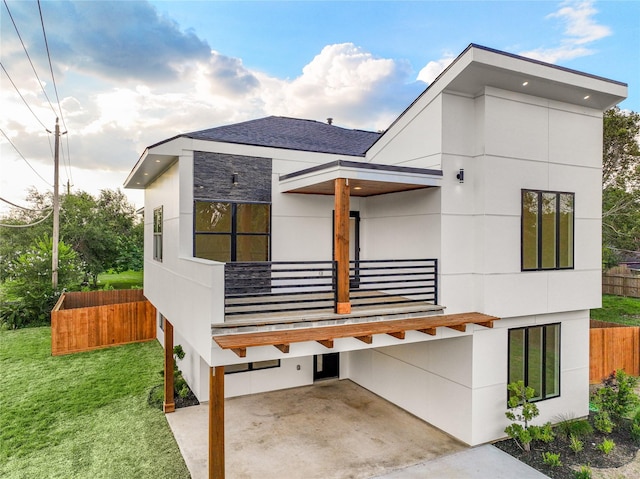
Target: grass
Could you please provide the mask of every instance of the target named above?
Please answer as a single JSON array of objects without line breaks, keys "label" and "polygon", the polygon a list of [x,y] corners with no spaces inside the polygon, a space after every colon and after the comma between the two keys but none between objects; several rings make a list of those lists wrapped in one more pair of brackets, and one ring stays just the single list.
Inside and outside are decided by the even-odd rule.
[{"label": "grass", "polygon": [[98,284],[101,289],[108,284],[115,289],[122,289],[141,288],[143,285],[143,271],[127,271],[120,273],[105,273],[98,275]]},{"label": "grass", "polygon": [[640,326],[640,298],[634,298],[609,295],[603,295],[602,300],[602,308],[592,310],[590,315],[591,319],[634,326]]},{"label": "grass", "polygon": [[54,478],[163,478],[172,479],[189,478],[188,471],[162,412],[147,405],[147,394],[152,386],[162,381],[158,373],[162,368],[162,347],[156,342],[139,343],[73,355],[54,357],[50,356],[50,327],[42,327],[0,332],[0,369],[2,373],[0,400],[0,477],[5,479]]}]

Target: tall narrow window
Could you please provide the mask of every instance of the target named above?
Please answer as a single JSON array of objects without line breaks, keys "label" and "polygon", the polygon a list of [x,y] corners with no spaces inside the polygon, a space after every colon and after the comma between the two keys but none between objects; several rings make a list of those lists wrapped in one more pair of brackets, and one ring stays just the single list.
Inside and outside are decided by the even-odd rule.
[{"label": "tall narrow window", "polygon": [[574,257],[574,193],[568,193],[522,190],[521,242],[522,246],[521,257],[521,269],[526,270],[572,269]]},{"label": "tall narrow window", "polygon": [[523,380],[527,386],[532,387],[535,392],[533,400],[540,400],[560,396],[560,324],[555,324],[523,328],[509,329],[508,383]]},{"label": "tall narrow window", "polygon": [[159,207],[153,210],[153,259],[159,261],[163,261],[163,207]]},{"label": "tall narrow window", "polygon": [[212,202],[196,201],[194,215],[194,256],[222,262],[240,261],[259,262],[269,260],[270,221],[270,204]]}]

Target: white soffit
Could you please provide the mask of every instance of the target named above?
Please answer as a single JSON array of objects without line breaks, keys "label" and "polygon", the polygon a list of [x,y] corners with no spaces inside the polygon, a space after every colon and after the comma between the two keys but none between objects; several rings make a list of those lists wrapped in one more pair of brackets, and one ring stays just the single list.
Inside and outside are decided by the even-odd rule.
[{"label": "white soffit", "polygon": [[442,170],[436,170],[405,167],[339,160],[327,164],[305,169],[300,171],[280,176],[280,190],[284,193],[334,194],[334,180],[340,178],[349,179],[350,192],[351,196],[369,196],[409,190],[440,186],[442,178]]}]

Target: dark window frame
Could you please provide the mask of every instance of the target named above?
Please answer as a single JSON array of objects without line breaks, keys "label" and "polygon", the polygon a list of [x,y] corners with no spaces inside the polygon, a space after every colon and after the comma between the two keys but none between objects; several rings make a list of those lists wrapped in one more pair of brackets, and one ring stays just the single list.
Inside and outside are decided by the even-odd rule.
[{"label": "dark window frame", "polygon": [[[521,271],[540,271],[571,270],[575,269],[575,192],[538,190],[528,189],[521,189],[521,224],[520,228],[521,238]],[[533,193],[537,194],[537,249],[536,268],[525,267],[524,214],[525,195],[528,193]],[[543,267],[543,234],[542,227],[543,219],[542,210],[543,206],[542,197],[543,194],[556,194],[555,205],[555,252],[554,267]],[[571,245],[570,266],[560,266],[560,245],[561,241],[560,228],[561,217],[560,212],[560,199],[561,195],[567,195],[572,197],[571,240]]]},{"label": "dark window frame", "polygon": [[[524,380],[525,386],[529,386],[529,331],[536,328],[542,328],[542,341],[543,343],[541,348],[544,353],[540,355],[542,362],[541,369],[543,372],[541,380],[541,394],[539,398],[535,398],[530,402],[537,402],[549,399],[557,398],[561,396],[561,356],[562,352],[561,331],[561,323],[548,323],[550,324],[535,325],[524,327],[514,328],[508,329],[507,384],[519,380],[511,377],[511,364],[512,360],[511,341],[511,332],[524,331],[524,343],[523,360]],[[556,372],[558,383],[557,394],[547,395],[546,388],[546,380],[547,356],[546,352],[547,346],[547,339],[546,330],[551,327],[557,327],[558,335],[557,368]]]},{"label": "dark window frame", "polygon": [[163,206],[159,206],[153,210],[153,259],[162,263],[163,259]]},{"label": "dark window frame", "polygon": [[[237,243],[238,237],[249,236],[259,236],[267,238],[267,257],[266,261],[270,261],[272,244],[271,240],[272,224],[272,204],[268,202],[217,200],[211,200],[195,199],[193,203],[193,226],[192,230],[193,236],[193,256],[196,257],[196,239],[198,235],[205,235],[228,236],[230,239],[230,262],[237,262]],[[230,205],[231,209],[231,232],[220,232],[196,231],[196,225],[197,203],[226,203]],[[237,230],[237,211],[238,205],[265,205],[269,207],[268,229],[268,233],[253,233],[243,232],[239,233]]]},{"label": "dark window frame", "polygon": [[[226,365],[225,368],[225,375],[232,374],[246,373],[246,372],[266,370],[270,369],[281,368],[281,360],[277,358],[277,364],[272,366],[260,367],[255,367],[256,363],[264,362],[265,361],[260,361],[245,363],[240,364],[247,364],[247,369],[243,370],[233,371],[226,371]],[[237,366],[236,364],[232,366]]]}]

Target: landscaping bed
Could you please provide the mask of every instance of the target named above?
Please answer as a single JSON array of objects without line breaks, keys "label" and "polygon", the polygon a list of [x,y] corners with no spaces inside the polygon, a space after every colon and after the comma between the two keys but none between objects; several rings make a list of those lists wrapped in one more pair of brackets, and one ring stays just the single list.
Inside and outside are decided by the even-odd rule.
[{"label": "landscaping bed", "polygon": [[588,479],[592,478],[620,479],[640,477],[640,390],[638,377],[630,376],[619,370],[604,380],[602,384],[592,386],[590,392],[590,412],[587,418],[562,417],[553,427],[550,423],[533,425],[539,412],[534,399],[534,389],[524,386],[522,381],[510,384],[509,408],[506,414],[511,423],[504,431],[511,437],[493,445],[553,479]]},{"label": "landscaping bed", "polygon": [[[565,437],[558,437],[551,443],[534,442],[529,452],[523,451],[512,438],[495,443],[495,446],[554,479],[575,479],[575,473],[582,465],[588,465],[592,470],[604,468],[618,468],[627,464],[634,460],[639,449],[638,445],[631,437],[629,432],[630,422],[626,419],[625,423],[616,428],[609,434],[603,434],[596,430],[587,438],[583,439],[584,449],[576,453],[571,450],[569,438]],[[544,452],[559,453],[562,466],[550,466],[544,463],[543,456]],[[596,447],[605,439],[614,440],[615,446],[611,452],[605,454]],[[589,419],[592,424],[594,417],[592,412]],[[621,478],[626,476],[615,475]]]}]

